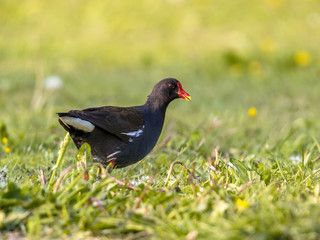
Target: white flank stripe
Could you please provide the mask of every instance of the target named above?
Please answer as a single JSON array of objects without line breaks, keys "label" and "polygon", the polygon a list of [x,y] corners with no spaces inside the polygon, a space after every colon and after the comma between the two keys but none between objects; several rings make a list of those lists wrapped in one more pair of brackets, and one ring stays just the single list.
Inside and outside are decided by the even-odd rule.
[{"label": "white flank stripe", "polygon": [[79,118],[72,117],[66,116],[60,118],[63,122],[79,130],[81,130],[85,132],[92,132],[94,130],[95,126],[91,123],[88,121],[83,120]]},{"label": "white flank stripe", "polygon": [[121,152],[119,151],[117,151],[107,156],[107,158],[109,158]]},{"label": "white flank stripe", "polygon": [[122,132],[121,134],[122,134],[133,137],[139,137],[143,132],[144,124],[142,128],[143,129],[140,129],[136,131],[126,133]]}]

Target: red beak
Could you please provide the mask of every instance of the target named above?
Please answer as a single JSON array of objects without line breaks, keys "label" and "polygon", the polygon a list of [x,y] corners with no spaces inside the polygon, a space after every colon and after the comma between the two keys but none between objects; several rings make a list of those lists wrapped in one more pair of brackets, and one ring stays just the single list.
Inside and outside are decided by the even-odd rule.
[{"label": "red beak", "polygon": [[191,101],[191,97],[188,93],[184,91],[179,81],[177,84],[177,85],[179,89],[178,93],[179,97],[186,100],[190,102]]}]

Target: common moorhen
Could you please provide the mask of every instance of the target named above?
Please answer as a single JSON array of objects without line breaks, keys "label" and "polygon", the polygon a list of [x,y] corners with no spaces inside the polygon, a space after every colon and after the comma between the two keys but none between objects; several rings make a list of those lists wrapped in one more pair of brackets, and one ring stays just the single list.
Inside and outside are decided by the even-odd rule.
[{"label": "common moorhen", "polygon": [[173,78],[166,78],[157,83],[154,87],[145,104],[140,106],[124,107],[107,106],[94,108],[89,108],[82,110],[71,110],[66,113],[58,113],[59,118],[59,122],[65,130],[69,132],[77,148],[80,148],[82,144],[86,142],[90,145],[93,158],[104,165],[112,165],[113,167],[120,168],[136,163],[147,155],[154,147],[161,133],[165,117],[166,108],[170,102],[179,97],[188,101],[192,101],[190,95],[184,91],[179,81]]}]

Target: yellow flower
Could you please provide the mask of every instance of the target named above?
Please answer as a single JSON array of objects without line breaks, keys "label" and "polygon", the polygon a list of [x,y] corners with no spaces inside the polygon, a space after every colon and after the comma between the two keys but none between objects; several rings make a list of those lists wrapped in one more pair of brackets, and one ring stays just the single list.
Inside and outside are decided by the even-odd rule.
[{"label": "yellow flower", "polygon": [[248,202],[245,201],[240,199],[237,199],[236,204],[238,206],[239,210],[243,210],[247,208],[249,206]]},{"label": "yellow flower", "polygon": [[262,68],[260,62],[256,61],[251,61],[249,65],[249,72],[253,75],[261,75],[262,71]]},{"label": "yellow flower", "polygon": [[8,147],[6,147],[5,150],[6,153],[10,153],[11,151],[12,150]]},{"label": "yellow flower", "polygon": [[5,146],[8,142],[8,138],[7,137],[3,137],[2,140],[3,144],[5,144]]},{"label": "yellow flower", "polygon": [[249,117],[255,117],[257,114],[257,109],[255,107],[251,107],[250,109],[249,107],[248,113]]},{"label": "yellow flower", "polygon": [[306,66],[310,65],[311,61],[311,57],[309,53],[306,51],[298,51],[300,52],[296,52],[294,56],[294,60],[297,65],[302,66]]},{"label": "yellow flower", "polygon": [[271,39],[266,39],[260,43],[260,48],[262,52],[266,53],[270,53],[274,52],[275,48],[275,44],[274,43]]}]

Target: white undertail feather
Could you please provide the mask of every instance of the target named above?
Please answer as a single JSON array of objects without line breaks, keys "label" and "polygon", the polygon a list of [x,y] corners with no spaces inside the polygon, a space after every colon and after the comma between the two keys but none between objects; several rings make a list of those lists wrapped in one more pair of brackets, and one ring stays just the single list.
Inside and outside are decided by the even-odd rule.
[{"label": "white undertail feather", "polygon": [[86,132],[92,132],[94,130],[95,126],[93,124],[88,121],[83,120],[79,118],[72,117],[66,116],[62,116],[64,117],[60,117],[61,121],[65,123],[67,125],[74,127],[76,129]]},{"label": "white undertail feather", "polygon": [[109,158],[121,152],[119,151],[117,151],[113,153],[108,155],[107,158]]},{"label": "white undertail feather", "polygon": [[120,133],[122,134],[133,137],[138,137],[143,133],[144,125],[143,125],[142,129],[140,129],[136,131],[126,133],[124,132]]}]

